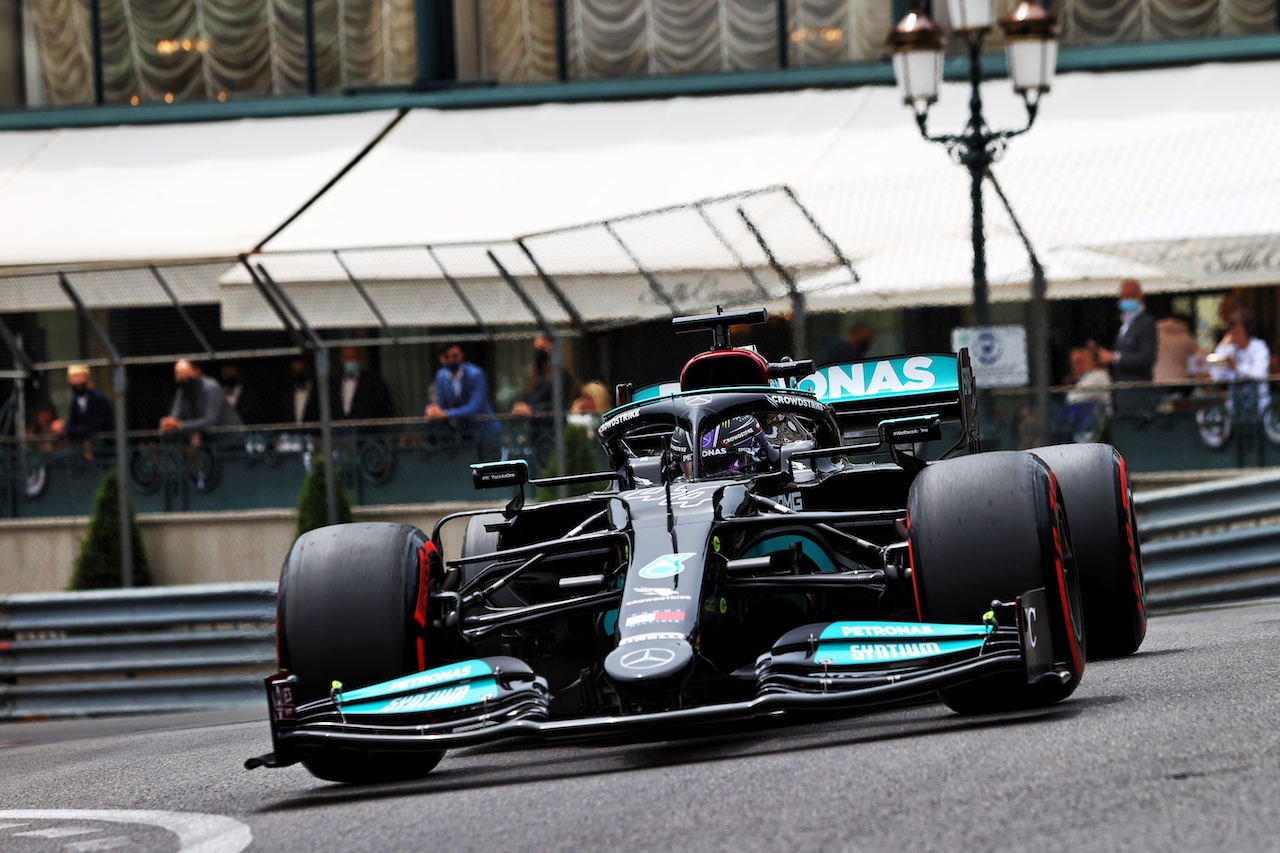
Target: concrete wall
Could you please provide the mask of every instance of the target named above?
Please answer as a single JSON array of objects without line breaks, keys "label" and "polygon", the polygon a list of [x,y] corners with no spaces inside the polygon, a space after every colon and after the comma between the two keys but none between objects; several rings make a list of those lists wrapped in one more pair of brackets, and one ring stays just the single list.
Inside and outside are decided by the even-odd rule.
[{"label": "concrete wall", "polygon": [[[156,585],[167,585],[243,581],[277,581],[281,564],[294,539],[296,513],[291,510],[264,510],[247,512],[141,514],[138,519]],[[0,595],[27,592],[46,592],[66,589],[88,522],[88,517],[0,521]],[[429,533],[438,519],[451,512],[480,508],[488,504],[423,504],[355,508],[356,521],[382,521],[412,524]],[[456,547],[462,524],[447,527],[446,554]]]}]

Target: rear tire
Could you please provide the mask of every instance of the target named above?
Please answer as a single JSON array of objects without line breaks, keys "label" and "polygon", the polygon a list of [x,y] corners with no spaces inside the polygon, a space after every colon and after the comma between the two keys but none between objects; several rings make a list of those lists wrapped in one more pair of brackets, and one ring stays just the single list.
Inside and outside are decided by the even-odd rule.
[{"label": "rear tire", "polygon": [[1066,502],[1080,576],[1090,659],[1128,656],[1136,651],[1145,637],[1147,622],[1144,582],[1132,496],[1123,460],[1113,447],[1103,444],[1076,444],[1039,448],[1032,451],[1052,469]]},{"label": "rear tire", "polygon": [[908,498],[908,521],[915,593],[921,620],[934,622],[975,623],[994,600],[1009,601],[1029,590],[1044,586],[1051,606],[1050,627],[1060,666],[1070,674],[1066,682],[1048,676],[1035,685],[1026,685],[1023,673],[999,673],[940,692],[944,702],[958,713],[983,713],[1049,705],[1068,697],[1079,683],[1086,662],[1078,580],[1068,532],[1066,510],[1052,473],[1041,460],[1024,452],[992,452],[940,462],[919,473]]},{"label": "rear tire", "polygon": [[486,529],[486,525],[495,524],[505,521],[504,516],[499,512],[479,514],[470,518],[467,525],[461,550],[461,556],[466,557],[477,556],[498,552],[500,545],[499,532]]},{"label": "rear tire", "polygon": [[[475,557],[498,553],[501,549],[500,532],[487,530],[486,526],[506,522],[505,516],[498,512],[481,514],[471,517],[466,528],[461,549],[461,557]],[[510,584],[493,594],[492,600],[496,605],[506,607],[519,607],[529,604],[517,594]],[[491,566],[493,562],[479,562],[461,567],[460,583],[466,583]]]},{"label": "rear tire", "polygon": [[[278,595],[277,632],[280,667],[297,676],[295,695],[299,704],[326,697],[334,680],[349,688],[366,686],[418,671],[435,662],[434,650],[414,616],[428,574],[422,550],[427,541],[422,531],[407,525],[380,523],[331,525],[307,532],[296,540],[283,565]],[[301,761],[315,776],[331,781],[357,783],[419,777],[432,770],[444,753],[377,753],[329,747],[308,749]]]}]

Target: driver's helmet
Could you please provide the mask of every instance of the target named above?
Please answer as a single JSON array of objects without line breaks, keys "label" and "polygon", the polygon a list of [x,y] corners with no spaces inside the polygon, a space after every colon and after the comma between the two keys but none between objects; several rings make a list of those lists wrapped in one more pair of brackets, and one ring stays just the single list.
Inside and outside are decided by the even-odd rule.
[{"label": "driver's helmet", "polygon": [[[698,453],[701,460],[703,476],[717,478],[749,475],[767,470],[769,462],[769,445],[758,420],[753,415],[732,417],[703,434]],[[694,452],[691,443],[690,432],[678,427],[669,439],[672,453],[685,477],[692,477]]]}]

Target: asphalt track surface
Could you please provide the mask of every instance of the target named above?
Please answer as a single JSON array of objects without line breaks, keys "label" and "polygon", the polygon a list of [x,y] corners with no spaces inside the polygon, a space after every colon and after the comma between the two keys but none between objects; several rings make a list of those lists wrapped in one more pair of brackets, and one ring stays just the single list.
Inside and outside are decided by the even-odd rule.
[{"label": "asphalt track surface", "polygon": [[1040,712],[963,718],[934,704],[788,726],[764,725],[681,741],[473,748],[450,753],[433,774],[418,782],[356,787],[320,783],[300,767],[246,772],[242,760],[270,748],[263,713],[233,713],[0,724],[0,850],[21,852],[119,850],[233,853],[242,849],[280,851],[756,851],[947,851],[1020,850],[1280,851],[1280,601],[1155,617],[1140,654],[1126,660],[1089,663],[1084,681],[1070,701]]}]

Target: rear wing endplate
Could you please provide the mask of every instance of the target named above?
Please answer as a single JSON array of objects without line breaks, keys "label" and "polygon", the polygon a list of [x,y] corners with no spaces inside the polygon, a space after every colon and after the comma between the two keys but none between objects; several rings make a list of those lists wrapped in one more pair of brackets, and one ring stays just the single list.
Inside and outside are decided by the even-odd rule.
[{"label": "rear wing endplate", "polygon": [[810,391],[835,412],[845,437],[863,437],[876,434],[882,421],[912,416],[935,414],[947,422],[960,423],[970,452],[978,452],[980,445],[975,383],[968,350],[964,348],[958,353],[926,353],[887,359],[870,359],[822,367],[799,381],[797,389]]}]

